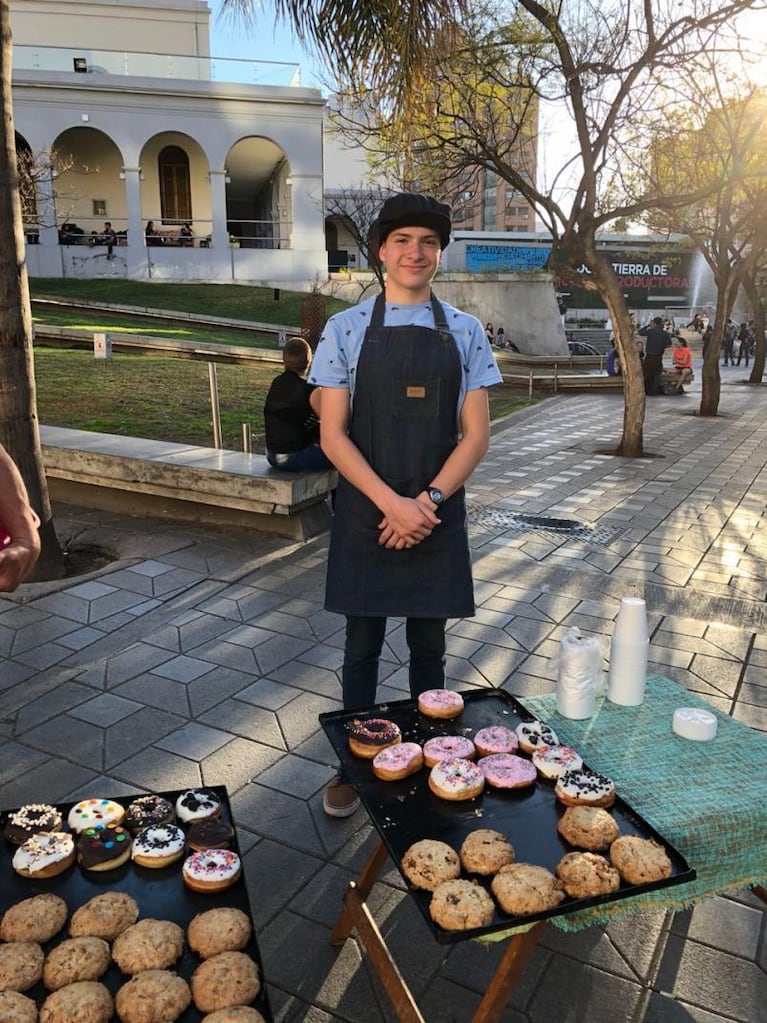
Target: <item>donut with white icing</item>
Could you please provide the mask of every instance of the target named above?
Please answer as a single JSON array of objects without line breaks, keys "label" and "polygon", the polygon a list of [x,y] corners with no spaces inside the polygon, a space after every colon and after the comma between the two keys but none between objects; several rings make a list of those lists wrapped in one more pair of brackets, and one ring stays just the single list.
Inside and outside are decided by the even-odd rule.
[{"label": "donut with white icing", "polygon": [[175,808],[177,819],[183,823],[217,817],[221,810],[221,803],[215,794],[205,789],[191,789],[182,793],[177,799]]},{"label": "donut with white icing", "polygon": [[562,776],[566,771],[580,768],[583,764],[582,758],[574,749],[561,745],[540,747],[532,752],[532,761],[541,776],[550,780],[554,780]]},{"label": "donut with white icing", "polygon": [[514,754],[497,754],[484,757],[478,761],[478,766],[488,784],[495,788],[507,790],[523,788],[534,784],[537,778],[537,771],[531,762]]},{"label": "donut with white icing", "polygon": [[424,760],[422,749],[417,743],[405,742],[387,747],[379,752],[372,761],[372,769],[375,776],[385,781],[399,780],[417,772],[423,766]]},{"label": "donut with white icing", "polygon": [[601,807],[611,806],[615,800],[615,787],[612,779],[582,766],[581,768],[568,771],[558,779],[555,788],[555,795],[563,804],[568,806],[585,805]]},{"label": "donut with white icing", "polygon": [[443,799],[456,801],[472,799],[480,794],[484,788],[485,780],[482,772],[477,765],[466,759],[456,758],[437,763],[431,770],[429,777],[429,787],[434,794]]},{"label": "donut with white icing", "polygon": [[531,753],[541,746],[554,746],[559,745],[558,737],[548,724],[540,720],[524,721],[517,726],[516,731],[520,748],[527,753]]},{"label": "donut with white icing", "polygon": [[419,694],[417,700],[418,710],[426,716],[435,718],[446,719],[454,718],[461,714],[464,708],[464,700],[460,694],[447,689],[432,689]]},{"label": "donut with white icing", "polygon": [[519,742],[516,732],[504,726],[496,725],[480,729],[474,736],[473,740],[478,757],[487,756],[497,754],[506,754],[515,753],[519,746]]},{"label": "donut with white icing", "polygon": [[184,883],[193,890],[203,892],[216,892],[228,888],[238,880],[241,874],[241,858],[231,850],[221,849],[209,849],[193,853],[184,862],[182,870]]},{"label": "donut with white icing", "polygon": [[370,718],[366,719],[354,719],[348,726],[348,742],[350,750],[355,756],[364,759],[373,759],[383,749],[401,742],[401,733],[398,725],[389,719],[381,718]]},{"label": "donut with white icing", "polygon": [[58,875],[71,866],[75,858],[74,840],[71,834],[63,832],[46,832],[31,836],[17,849],[13,857],[12,864],[15,871],[22,876],[33,878],[48,878]]},{"label": "donut with white icing", "polygon": [[423,755],[426,766],[431,767],[444,760],[458,758],[473,760],[476,754],[475,745],[470,739],[460,736],[438,736],[425,741],[423,748]]},{"label": "donut with white icing", "polygon": [[181,828],[173,824],[152,825],[143,829],[135,836],[131,853],[132,859],[137,865],[153,869],[158,869],[166,866],[180,859],[185,849],[185,835]]},{"label": "donut with white icing", "polygon": [[69,812],[67,822],[70,829],[78,833],[91,827],[122,824],[125,816],[125,810],[120,804],[108,799],[91,798],[80,801],[73,806]]}]

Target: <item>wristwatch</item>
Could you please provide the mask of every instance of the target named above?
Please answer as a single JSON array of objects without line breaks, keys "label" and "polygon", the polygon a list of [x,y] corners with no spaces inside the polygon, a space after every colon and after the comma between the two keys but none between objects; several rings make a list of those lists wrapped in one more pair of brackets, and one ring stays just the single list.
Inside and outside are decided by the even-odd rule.
[{"label": "wristwatch", "polygon": [[436,487],[429,487],[427,490],[428,497],[435,505],[439,506],[444,502],[445,498],[443,491]]}]

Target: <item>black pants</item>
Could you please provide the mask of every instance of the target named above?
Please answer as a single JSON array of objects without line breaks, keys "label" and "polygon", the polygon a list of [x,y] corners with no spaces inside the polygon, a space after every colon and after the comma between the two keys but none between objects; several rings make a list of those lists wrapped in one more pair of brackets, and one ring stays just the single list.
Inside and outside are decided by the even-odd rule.
[{"label": "black pants", "polygon": [[660,392],[660,378],[662,371],[662,354],[646,354],[643,363],[643,369],[645,388],[645,393],[649,395],[658,395]]},{"label": "black pants", "polygon": [[[387,618],[348,616],[342,678],[343,703],[345,710],[357,710],[374,704],[378,677],[378,663],[385,635]],[[409,675],[411,696],[415,699],[422,691],[444,687],[445,629],[446,621],[442,619],[407,618],[406,623],[406,639],[410,654]]]}]

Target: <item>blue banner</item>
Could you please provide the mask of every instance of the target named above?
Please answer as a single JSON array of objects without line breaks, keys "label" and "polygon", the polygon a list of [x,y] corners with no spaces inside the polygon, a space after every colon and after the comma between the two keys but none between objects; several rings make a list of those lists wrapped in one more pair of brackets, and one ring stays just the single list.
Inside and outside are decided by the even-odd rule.
[{"label": "blue banner", "polygon": [[532,271],[545,269],[551,250],[550,246],[540,246],[473,244],[467,244],[466,249],[466,270],[470,272],[507,272]]}]

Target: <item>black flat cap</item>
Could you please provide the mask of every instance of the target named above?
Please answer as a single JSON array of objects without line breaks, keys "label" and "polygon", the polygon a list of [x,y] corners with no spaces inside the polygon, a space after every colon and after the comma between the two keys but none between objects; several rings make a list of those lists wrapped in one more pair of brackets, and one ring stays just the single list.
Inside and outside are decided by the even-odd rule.
[{"label": "black flat cap", "polygon": [[451,222],[451,211],[449,206],[439,202],[431,197],[415,193],[400,193],[385,200],[377,219],[372,225],[370,235],[371,246],[381,245],[393,230],[405,227],[423,227],[432,229],[439,235],[441,248],[445,249],[450,242]]}]

